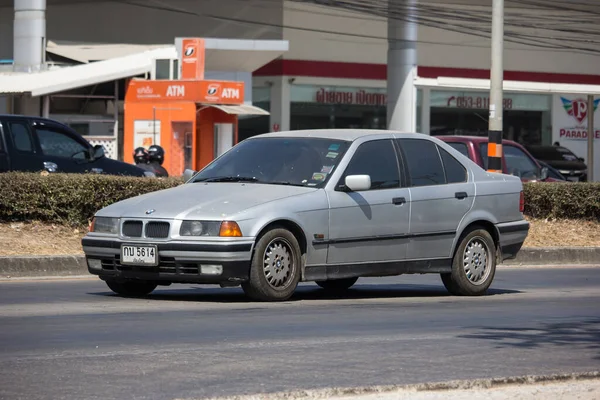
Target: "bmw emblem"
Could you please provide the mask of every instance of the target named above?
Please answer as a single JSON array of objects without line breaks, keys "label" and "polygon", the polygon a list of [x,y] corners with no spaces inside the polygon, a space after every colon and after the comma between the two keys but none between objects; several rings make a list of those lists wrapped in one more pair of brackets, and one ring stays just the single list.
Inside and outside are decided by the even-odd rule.
[{"label": "bmw emblem", "polygon": [[154,209],[150,209],[145,212],[148,216],[149,215],[155,212],[155,211]]}]

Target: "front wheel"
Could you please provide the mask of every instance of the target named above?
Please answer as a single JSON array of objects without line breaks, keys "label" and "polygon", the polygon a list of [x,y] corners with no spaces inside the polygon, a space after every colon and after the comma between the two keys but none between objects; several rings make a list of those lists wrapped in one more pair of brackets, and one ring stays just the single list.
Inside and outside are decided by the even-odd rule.
[{"label": "front wheel", "polygon": [[242,288],[247,296],[255,300],[264,301],[283,301],[289,299],[293,294],[300,280],[301,258],[301,251],[297,240],[291,232],[283,228],[274,228],[265,233],[257,242],[251,264],[249,280],[242,283]]},{"label": "front wheel", "polygon": [[343,291],[348,289],[354,285],[359,278],[355,277],[353,278],[347,278],[330,280],[320,281],[316,281],[316,284],[322,288],[329,291]]},{"label": "front wheel", "polygon": [[462,296],[477,296],[485,294],[492,282],[495,274],[496,266],[496,247],[492,237],[488,231],[482,228],[473,228],[464,235],[455,254],[453,259],[452,272],[440,274],[444,285],[451,294]]},{"label": "front wheel", "polygon": [[106,283],[109,288],[114,292],[120,295],[131,297],[145,296],[149,294],[157,287],[156,283],[145,281],[138,281],[130,280],[122,282],[119,282],[115,280],[107,280]]}]

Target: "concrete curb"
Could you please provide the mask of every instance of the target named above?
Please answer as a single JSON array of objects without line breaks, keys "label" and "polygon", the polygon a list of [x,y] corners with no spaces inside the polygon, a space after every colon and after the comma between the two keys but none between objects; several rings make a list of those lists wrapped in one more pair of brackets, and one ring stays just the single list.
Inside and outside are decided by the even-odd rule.
[{"label": "concrete curb", "polygon": [[[63,276],[88,275],[87,266],[83,255],[68,255],[66,256],[28,256],[0,257],[0,278],[17,277]],[[508,260],[503,263],[504,266],[535,265],[600,265],[600,247],[581,247],[579,248],[523,248],[519,253],[517,258],[513,260]]]},{"label": "concrete curb", "polygon": [[87,267],[84,256],[80,255],[69,255],[65,256],[32,256],[0,257],[0,278],[17,277],[59,276],[63,276],[84,275],[88,274]]},{"label": "concrete curb", "polygon": [[467,380],[457,380],[453,381],[403,385],[391,385],[364,387],[332,388],[272,393],[266,393],[246,395],[239,395],[220,397],[211,397],[206,400],[273,400],[277,399],[298,400],[306,399],[307,400],[326,399],[334,397],[379,394],[394,392],[419,392],[442,391],[477,389],[489,389],[513,385],[528,385],[546,383],[553,383],[574,382],[600,379],[600,371],[559,374],[536,376],[532,375],[511,377]]},{"label": "concrete curb", "polygon": [[520,250],[516,259],[512,260],[506,260],[502,265],[562,265],[585,264],[589,265],[596,264],[600,264],[600,247],[553,247],[551,248],[524,248]]}]

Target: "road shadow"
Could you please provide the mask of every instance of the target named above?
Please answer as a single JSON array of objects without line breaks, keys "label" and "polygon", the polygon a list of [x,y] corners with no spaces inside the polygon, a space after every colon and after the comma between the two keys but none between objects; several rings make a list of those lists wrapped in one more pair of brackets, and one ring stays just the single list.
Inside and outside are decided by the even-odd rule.
[{"label": "road shadow", "polygon": [[[348,290],[340,292],[331,292],[320,288],[315,285],[301,285],[287,302],[328,300],[332,301],[341,300],[348,300],[404,298],[440,298],[457,299],[458,297],[450,295],[443,285],[403,284],[380,284],[357,284]],[[178,289],[174,285],[170,287],[159,287],[151,294],[142,298],[149,300],[226,303],[247,303],[251,302],[239,287],[231,288],[224,288],[205,286],[197,286]],[[489,289],[485,297],[522,293],[516,290]],[[111,291],[102,292],[91,292],[87,294],[111,297],[120,297]]]},{"label": "road shadow", "polygon": [[547,346],[565,347],[563,346],[583,348],[596,353],[594,359],[600,359],[600,318],[591,318],[580,321],[573,322],[549,323],[538,325],[533,325],[526,327],[480,327],[478,332],[472,334],[460,335],[459,338],[484,340],[496,342],[496,348],[512,348],[535,349]]}]

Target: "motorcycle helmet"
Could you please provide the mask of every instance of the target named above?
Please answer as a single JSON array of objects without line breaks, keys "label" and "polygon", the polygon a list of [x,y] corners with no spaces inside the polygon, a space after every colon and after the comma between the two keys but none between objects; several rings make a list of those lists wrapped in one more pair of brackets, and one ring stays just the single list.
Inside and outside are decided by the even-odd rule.
[{"label": "motorcycle helmet", "polygon": [[133,154],[134,162],[137,164],[144,164],[149,162],[149,152],[143,147],[139,147],[134,150]]},{"label": "motorcycle helmet", "polygon": [[165,153],[163,148],[161,146],[157,145],[151,145],[148,150],[150,162],[156,162],[161,165],[163,164],[164,158]]}]

